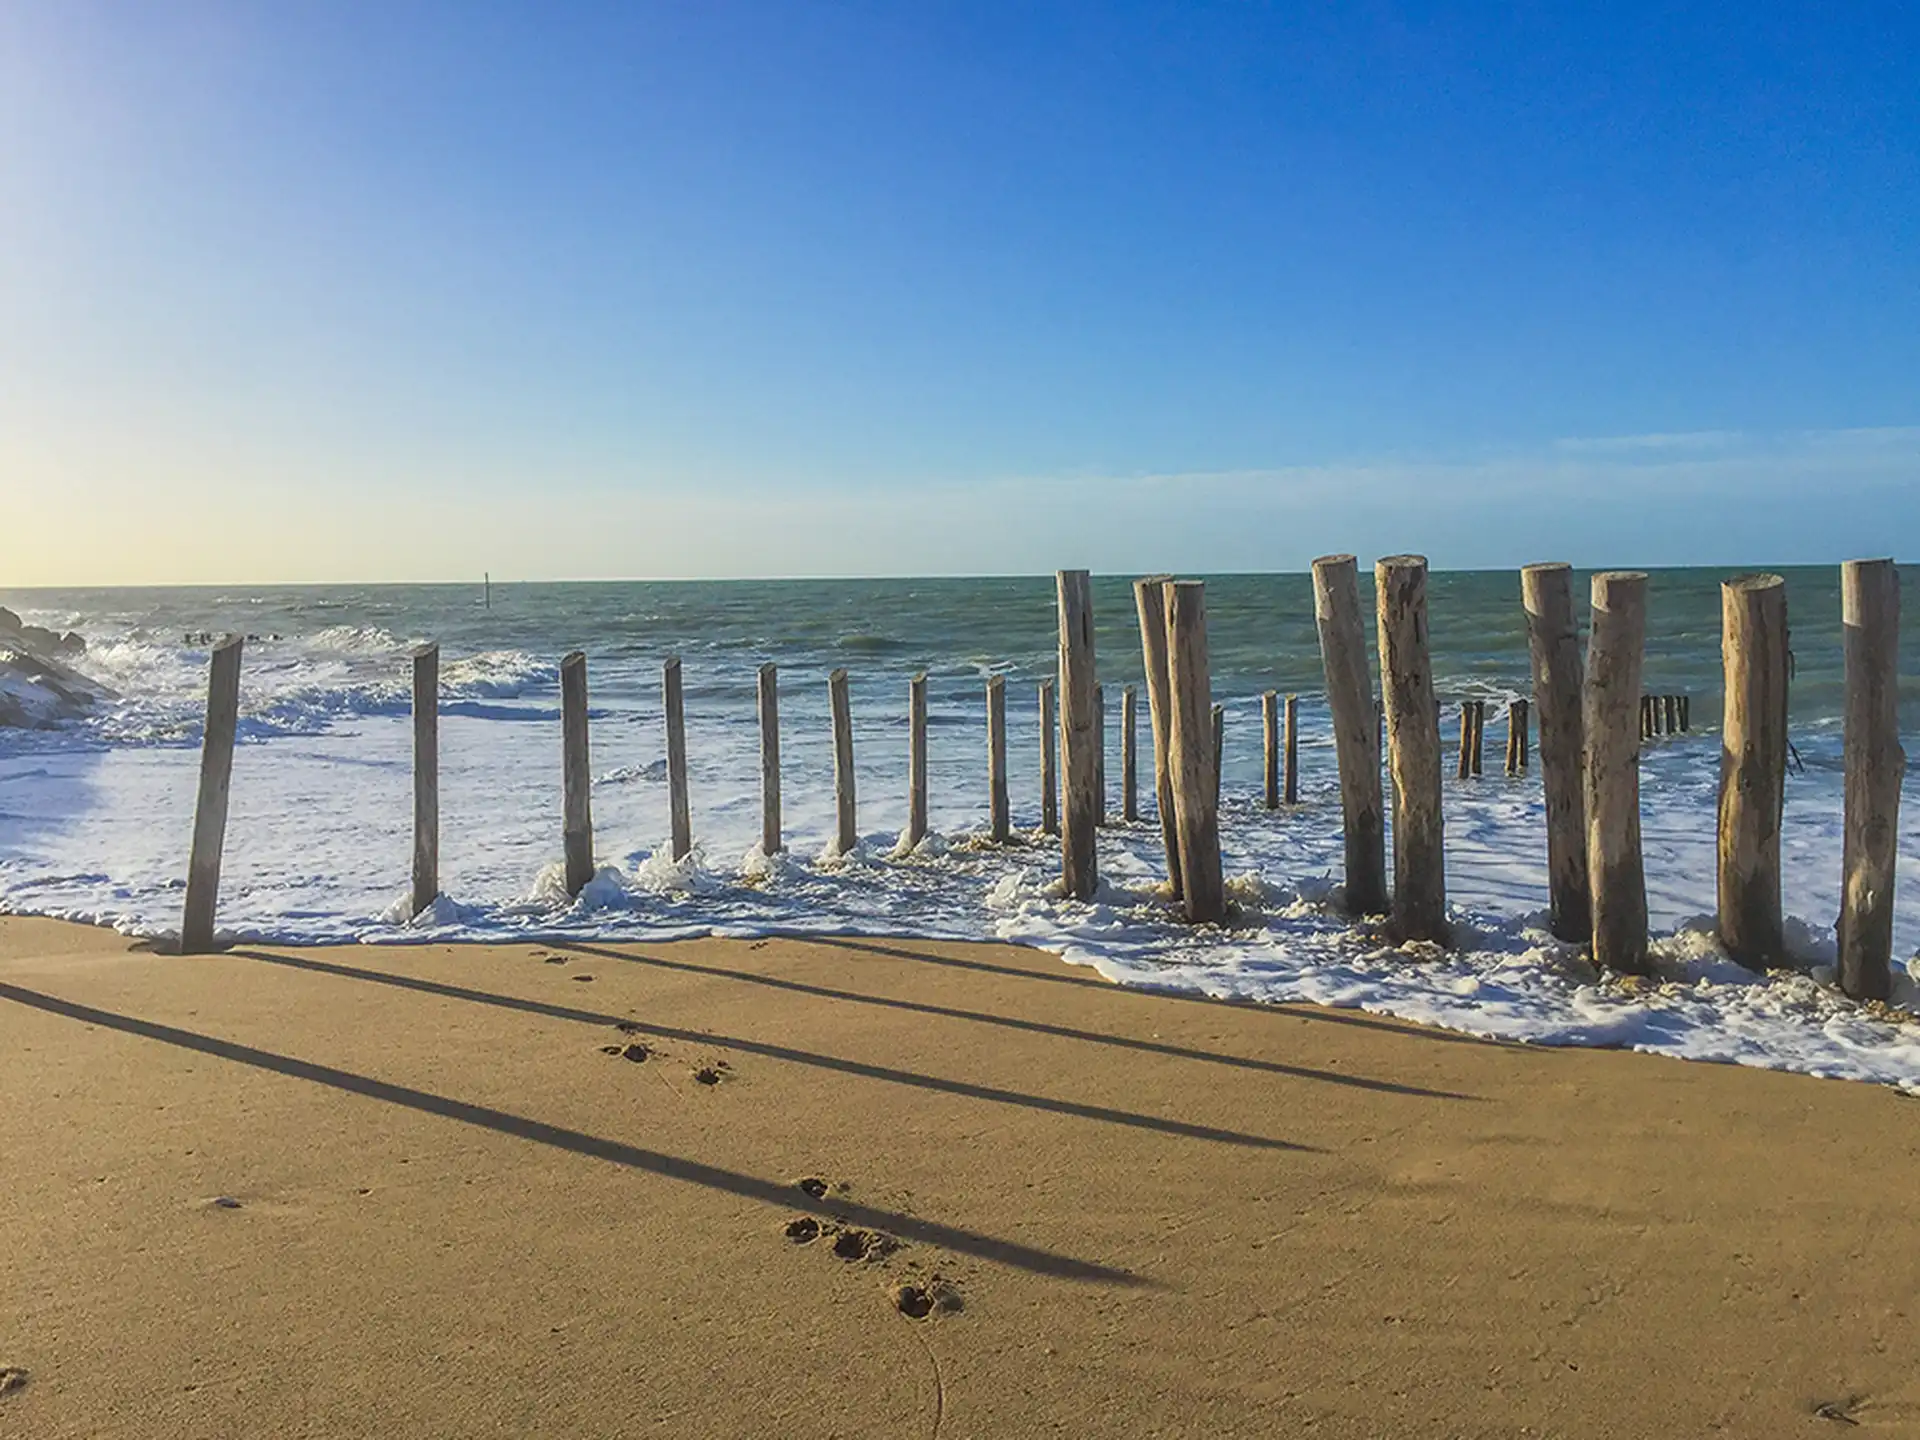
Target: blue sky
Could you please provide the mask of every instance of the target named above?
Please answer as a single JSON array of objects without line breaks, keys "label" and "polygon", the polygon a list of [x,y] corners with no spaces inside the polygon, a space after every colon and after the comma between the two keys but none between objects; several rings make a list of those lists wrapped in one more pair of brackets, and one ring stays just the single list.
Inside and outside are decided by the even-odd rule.
[{"label": "blue sky", "polygon": [[0,7],[0,465],[19,523],[0,528],[0,567],[13,583],[828,573],[1297,568],[1322,551],[1424,550],[1440,565],[1817,562],[1920,543],[1920,19],[1913,7],[1516,7],[953,4],[60,4]]}]

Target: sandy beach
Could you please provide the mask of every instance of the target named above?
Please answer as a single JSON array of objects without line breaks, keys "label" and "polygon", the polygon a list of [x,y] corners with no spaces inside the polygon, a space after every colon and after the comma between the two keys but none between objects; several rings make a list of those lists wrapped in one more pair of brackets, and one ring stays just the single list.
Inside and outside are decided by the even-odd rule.
[{"label": "sandy beach", "polygon": [[1816,1435],[1856,1428],[1920,1435],[1920,1251],[1908,1216],[1920,1106],[1887,1088],[1618,1053],[1499,1045],[1342,1011],[1228,1005],[1121,989],[1017,947],[866,940],[243,949],[193,960],[153,954],[114,934],[42,920],[0,919],[0,1087],[8,1142],[0,1287],[0,1430],[9,1436],[516,1435]]}]

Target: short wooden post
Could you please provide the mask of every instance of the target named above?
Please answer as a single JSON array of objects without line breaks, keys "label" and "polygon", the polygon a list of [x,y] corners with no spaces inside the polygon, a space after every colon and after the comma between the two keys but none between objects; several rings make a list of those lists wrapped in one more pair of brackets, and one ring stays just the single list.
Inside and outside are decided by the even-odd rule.
[{"label": "short wooden post", "polygon": [[1285,699],[1284,714],[1284,762],[1283,795],[1284,803],[1290,806],[1298,804],[1298,696],[1290,693]]},{"label": "short wooden post", "polygon": [[1058,807],[1059,793],[1057,766],[1059,751],[1059,737],[1056,717],[1054,681],[1049,680],[1039,683],[1039,707],[1042,817],[1041,826],[1043,835],[1056,835],[1059,831]]},{"label": "short wooden post", "polygon": [[1638,764],[1640,744],[1634,707],[1640,695],[1646,616],[1646,575],[1641,572],[1600,572],[1591,577],[1592,611],[1583,708],[1585,747],[1584,795],[1593,959],[1609,969],[1642,974],[1648,965],[1647,905],[1641,841]]},{"label": "short wooden post", "polygon": [[[1788,618],[1785,580],[1777,575],[1754,573],[1722,583],[1725,698],[1718,821],[1718,933],[1728,956],[1753,969],[1764,969],[1778,963],[1783,953],[1780,848],[1788,741]],[[1669,697],[1663,697],[1670,726],[1678,719]]]},{"label": "short wooden post", "polygon": [[414,785],[411,913],[416,916],[429,909],[439,895],[438,862],[439,843],[438,744],[439,645],[427,643],[412,652],[412,693]]},{"label": "short wooden post", "polygon": [[987,716],[989,809],[991,839],[996,843],[1005,843],[1010,835],[1006,742],[1006,718],[1004,677],[996,674],[988,677],[986,684]]},{"label": "short wooden post", "polygon": [[1540,741],[1549,879],[1550,929],[1562,941],[1584,943],[1591,935],[1584,791],[1583,667],[1571,583],[1571,567],[1561,562],[1525,566],[1521,574],[1535,702],[1540,710]]},{"label": "short wooden post", "polygon": [[1278,809],[1280,804],[1280,762],[1279,699],[1277,691],[1269,690],[1261,695],[1263,742],[1263,790],[1265,807],[1270,810]]},{"label": "short wooden post", "polygon": [[1524,731],[1524,700],[1510,699],[1507,708],[1507,727],[1504,772],[1509,778],[1521,773]]},{"label": "short wooden post", "polygon": [[1154,755],[1155,797],[1169,879],[1171,898],[1178,902],[1182,896],[1177,829],[1169,755],[1171,725],[1165,590],[1170,577],[1154,576],[1135,581],[1136,606],[1141,637]]},{"label": "short wooden post", "polygon": [[1097,737],[1095,752],[1095,788],[1097,800],[1097,823],[1102,826],[1107,825],[1109,813],[1106,768],[1106,748],[1108,736],[1104,703],[1104,686],[1096,685],[1094,692],[1095,729]]},{"label": "short wooden post", "polygon": [[1679,733],[1678,720],[1678,695],[1670,695],[1663,696],[1664,726],[1666,734],[1671,735]]},{"label": "short wooden post", "polygon": [[1531,702],[1523,697],[1516,702],[1518,730],[1516,745],[1516,753],[1518,770],[1523,773],[1530,767],[1530,740]]},{"label": "short wooden post", "polygon": [[1899,573],[1890,559],[1848,561],[1841,567],[1844,671],[1844,801],[1842,899],[1837,927],[1839,984],[1845,993],[1861,1000],[1889,998],[1899,808],[1905,763],[1898,726]]},{"label": "short wooden post", "polygon": [[213,948],[224,837],[230,793],[233,752],[236,739],[243,637],[231,634],[215,645],[211,651],[199,784],[190,853],[181,935],[182,954],[205,953]]},{"label": "short wooden post", "polygon": [[859,844],[853,738],[847,670],[838,667],[829,675],[829,693],[834,755],[834,776],[836,807],[836,853],[843,855],[853,851]]},{"label": "short wooden post", "polygon": [[1218,767],[1214,739],[1217,710],[1211,700],[1203,582],[1181,581],[1165,586],[1169,650],[1170,716],[1169,755],[1184,888],[1183,900],[1186,917],[1193,922],[1218,922],[1225,917],[1225,899],[1217,820]]},{"label": "short wooden post", "polygon": [[1486,707],[1485,700],[1475,700],[1474,705],[1472,746],[1471,755],[1471,773],[1475,778],[1483,774],[1482,762]]},{"label": "short wooden post", "polygon": [[1345,897],[1348,910],[1355,915],[1379,914],[1387,908],[1384,807],[1380,769],[1381,719],[1373,700],[1363,618],[1358,594],[1356,561],[1352,555],[1323,556],[1313,562],[1316,618],[1339,771],[1344,831]]},{"label": "short wooden post", "polygon": [[560,665],[563,755],[563,841],[566,889],[574,896],[593,878],[594,870],[586,656],[577,650],[564,656]]},{"label": "short wooden post", "polygon": [[1215,703],[1211,710],[1213,769],[1213,788],[1216,811],[1220,797],[1223,769],[1224,747],[1224,707]]},{"label": "short wooden post", "polygon": [[687,767],[687,753],[681,660],[673,656],[663,663],[663,704],[665,720],[671,856],[676,862],[690,855],[692,845]]},{"label": "short wooden post", "polygon": [[768,661],[758,668],[757,691],[761,768],[762,828],[761,848],[764,855],[774,855],[783,848],[781,802],[780,752],[777,665]]},{"label": "short wooden post", "polygon": [[1474,721],[1474,701],[1467,700],[1462,702],[1460,712],[1457,771],[1456,779],[1464,781],[1472,775],[1471,757]]},{"label": "short wooden post", "polygon": [[1122,692],[1122,815],[1124,822],[1134,823],[1138,818],[1137,753],[1137,691],[1134,685],[1126,685]]},{"label": "short wooden post", "polygon": [[1687,734],[1690,730],[1690,701],[1687,695],[1683,694],[1678,697],[1679,708],[1678,715],[1680,731]]},{"label": "short wooden post", "polygon": [[1447,935],[1442,797],[1442,752],[1432,684],[1426,593],[1428,567],[1423,556],[1387,557],[1376,563],[1375,584],[1389,764],[1394,794],[1394,883],[1392,925],[1397,939],[1446,941]]},{"label": "short wooden post", "polygon": [[909,684],[909,723],[910,739],[908,817],[905,846],[910,850],[918,845],[928,834],[928,726],[927,677],[923,671],[911,677]]},{"label": "short wooden post", "polygon": [[1643,740],[1652,737],[1654,733],[1652,717],[1651,701],[1650,697],[1643,695],[1640,699],[1640,733]]},{"label": "short wooden post", "polygon": [[1063,765],[1065,784],[1062,833],[1063,889],[1067,897],[1082,900],[1092,897],[1098,883],[1097,828],[1102,809],[1098,789],[1100,739],[1097,678],[1090,576],[1085,570],[1057,571],[1058,655]]}]

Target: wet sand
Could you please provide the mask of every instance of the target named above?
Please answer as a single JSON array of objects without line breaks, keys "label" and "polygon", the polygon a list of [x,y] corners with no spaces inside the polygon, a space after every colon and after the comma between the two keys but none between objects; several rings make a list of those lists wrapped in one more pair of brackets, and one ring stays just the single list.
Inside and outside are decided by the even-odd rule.
[{"label": "wet sand", "polygon": [[1001,946],[892,941],[275,948],[180,959],[77,925],[0,917],[0,1223],[0,1436],[1270,1436],[1920,1435],[1920,1103],[1883,1088],[1625,1054],[1498,1045],[1350,1012],[1237,1006],[1118,989],[1042,954]]}]

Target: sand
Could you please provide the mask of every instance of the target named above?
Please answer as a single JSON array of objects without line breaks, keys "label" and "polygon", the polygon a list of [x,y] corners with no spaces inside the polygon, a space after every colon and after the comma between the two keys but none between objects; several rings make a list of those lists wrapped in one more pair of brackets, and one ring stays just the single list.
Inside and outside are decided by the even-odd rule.
[{"label": "sand", "polygon": [[1238,1006],[1121,990],[1039,953],[999,946],[868,940],[243,949],[207,959],[154,955],[109,932],[0,917],[0,1092],[6,1183],[0,1195],[0,1436],[1449,1436],[1920,1435],[1920,1239],[1910,1213],[1920,1166],[1920,1103],[1883,1088],[1627,1054],[1496,1045],[1349,1012]]}]

